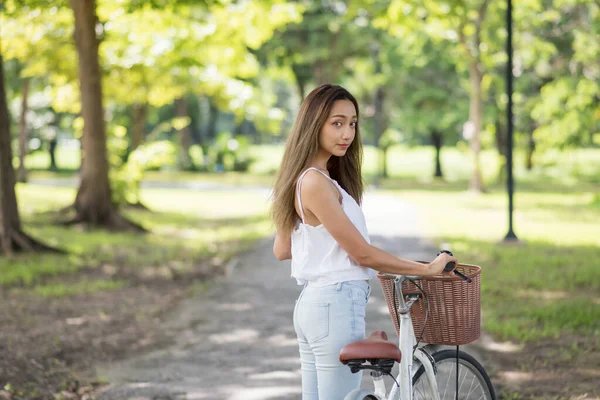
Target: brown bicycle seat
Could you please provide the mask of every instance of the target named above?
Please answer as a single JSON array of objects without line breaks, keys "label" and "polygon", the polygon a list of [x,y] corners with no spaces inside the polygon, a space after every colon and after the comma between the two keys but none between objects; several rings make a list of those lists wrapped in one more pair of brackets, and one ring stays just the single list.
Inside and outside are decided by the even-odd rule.
[{"label": "brown bicycle seat", "polygon": [[375,331],[366,339],[352,343],[346,346],[341,350],[339,358],[341,362],[345,365],[351,360],[364,359],[392,359],[399,363],[401,360],[401,351],[396,345],[388,341],[387,334],[383,331]]}]

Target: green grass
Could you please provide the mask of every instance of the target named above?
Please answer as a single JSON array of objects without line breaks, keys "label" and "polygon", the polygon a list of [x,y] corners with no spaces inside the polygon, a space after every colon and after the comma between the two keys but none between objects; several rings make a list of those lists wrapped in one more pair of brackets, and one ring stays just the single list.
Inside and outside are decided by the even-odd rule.
[{"label": "green grass", "polygon": [[[205,193],[181,190],[142,190],[142,200],[154,211],[124,210],[126,216],[151,230],[150,234],[115,233],[102,230],[87,231],[79,227],[69,228],[54,224],[54,215],[46,212],[64,207],[73,201],[76,190],[64,188],[47,188],[41,186],[18,184],[17,192],[25,231],[45,243],[67,250],[68,255],[44,254],[31,254],[17,255],[11,258],[0,258],[0,285],[32,288],[38,293],[46,295],[59,295],[111,288],[114,282],[85,283],[68,290],[55,281],[62,275],[72,274],[82,270],[95,270],[103,268],[149,272],[155,271],[168,277],[189,272],[200,265],[208,263],[216,268],[237,252],[271,232],[271,223],[266,214],[267,203],[262,193],[242,190]],[[238,207],[241,201],[245,207]]]},{"label": "green grass", "polygon": [[497,191],[479,196],[463,192],[438,190],[434,193],[417,190],[396,192],[396,195],[420,208],[425,233],[440,244],[448,242],[459,261],[483,266],[482,302],[485,329],[500,337],[525,341],[571,333],[590,335],[600,335],[600,271],[597,260],[600,253],[600,236],[598,232],[600,209],[592,204],[593,192],[557,193],[517,193],[515,201],[516,207],[514,225],[517,236],[525,242],[525,246],[503,245],[499,243],[507,231],[506,195]]},{"label": "green grass", "polygon": [[[537,182],[541,179],[552,179],[553,183],[570,184],[577,184],[584,181],[600,184],[600,149],[573,149],[566,151],[549,150],[534,156],[534,167],[531,171],[525,170],[525,153],[517,149],[514,154],[515,175],[520,181]],[[409,179],[427,183],[432,181],[434,169],[434,149],[430,146],[420,146],[410,147],[399,145],[389,148],[387,160],[388,172],[391,178]],[[473,164],[470,151],[466,148],[449,147],[442,149],[441,162],[446,182],[468,182],[471,176]],[[258,160],[251,166],[250,173],[255,175],[273,174],[278,170],[283,151],[283,145],[262,145],[251,147],[251,154]],[[496,181],[500,167],[500,158],[495,150],[483,150],[480,157],[483,179],[489,184]],[[373,146],[364,146],[363,175],[368,179],[377,173],[379,152]]]},{"label": "green grass", "polygon": [[[543,180],[558,185],[571,187],[582,183],[600,184],[600,149],[571,149],[566,151],[548,150],[535,155],[534,160],[534,167],[531,171],[526,170],[524,153],[517,149],[514,155],[515,177],[520,184],[539,185]],[[232,173],[218,174],[169,171],[152,171],[146,173],[145,179],[149,181],[191,180],[204,181],[212,181],[240,185],[253,185],[268,186],[273,183],[273,178],[280,165],[283,149],[283,145],[256,145],[250,147],[250,154],[256,160],[251,166],[248,174]],[[391,178],[413,181],[426,185],[431,184],[434,167],[434,152],[431,146],[408,147],[399,145],[391,147],[388,153],[387,166]],[[58,166],[66,170],[56,173],[44,171],[49,165],[48,155],[43,152],[36,152],[26,158],[26,165],[34,171],[31,176],[38,178],[73,175],[79,164],[80,154],[78,149],[59,149],[57,154]],[[442,167],[446,181],[462,186],[466,185],[471,178],[472,162],[469,150],[461,147],[449,147],[443,149],[441,157]],[[482,175],[487,185],[496,183],[500,166],[500,158],[495,150],[484,150],[481,154]],[[373,146],[365,146],[363,174],[367,181],[371,181],[377,170],[379,154]]]},{"label": "green grass", "polygon": [[[81,158],[79,149],[61,147],[57,147],[55,155],[56,155],[56,160],[57,168],[61,170],[75,170],[79,168]],[[26,156],[25,165],[27,169],[36,170],[44,170],[50,168],[50,157],[48,151],[36,151]],[[15,157],[14,163],[15,167],[18,166],[18,159]]]}]

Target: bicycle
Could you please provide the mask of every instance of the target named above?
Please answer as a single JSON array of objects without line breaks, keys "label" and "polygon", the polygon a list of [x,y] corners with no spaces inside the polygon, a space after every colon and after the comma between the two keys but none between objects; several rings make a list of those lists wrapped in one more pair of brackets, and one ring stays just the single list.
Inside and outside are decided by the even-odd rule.
[{"label": "bicycle", "polygon": [[[478,338],[480,314],[479,301],[481,268],[473,265],[448,263],[444,271],[454,271],[458,277],[447,276],[425,277],[395,275],[379,273],[378,275],[398,337],[398,346],[389,341],[386,332],[376,331],[367,338],[344,347],[340,354],[340,361],[349,367],[353,373],[370,369],[375,391],[359,388],[349,393],[344,400],[400,400],[427,399],[438,400],[450,398],[459,399],[496,400],[495,392],[487,373],[476,359],[458,347],[462,344],[467,344]],[[383,375],[393,376],[391,371],[397,361],[400,365],[394,385],[388,396]],[[430,303],[427,292],[430,297],[437,294]],[[429,344],[420,347],[421,340]],[[420,332],[418,340],[415,332]],[[451,349],[444,346],[456,346]],[[447,307],[450,302],[454,307]],[[424,291],[421,286],[427,286]]]}]

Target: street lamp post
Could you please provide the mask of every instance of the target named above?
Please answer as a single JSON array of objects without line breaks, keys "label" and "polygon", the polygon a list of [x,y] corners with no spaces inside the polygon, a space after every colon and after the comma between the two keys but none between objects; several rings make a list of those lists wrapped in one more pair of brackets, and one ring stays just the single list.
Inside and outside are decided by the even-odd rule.
[{"label": "street lamp post", "polygon": [[507,188],[509,204],[508,214],[509,216],[509,223],[508,232],[504,238],[504,242],[512,242],[519,241],[513,230],[513,194],[514,190],[513,171],[513,115],[512,108],[513,104],[512,100],[513,88],[513,58],[512,35],[512,0],[507,0],[507,9],[506,16],[507,34],[506,51],[508,57],[506,71],[506,82],[508,102],[507,107]]}]

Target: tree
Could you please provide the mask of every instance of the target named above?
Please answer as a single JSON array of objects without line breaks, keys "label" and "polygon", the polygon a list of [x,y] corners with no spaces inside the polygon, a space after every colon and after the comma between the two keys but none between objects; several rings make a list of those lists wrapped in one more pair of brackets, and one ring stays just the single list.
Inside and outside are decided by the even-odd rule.
[{"label": "tree", "polygon": [[[37,136],[35,128],[39,125],[39,120],[47,120],[49,103],[53,102],[60,107],[64,103],[69,106],[73,103],[71,83],[76,80],[75,58],[76,54],[70,42],[72,35],[72,24],[68,10],[58,7],[58,2],[43,2],[32,0],[8,0],[2,3],[6,7],[0,14],[4,47],[3,54],[5,61],[13,60],[18,65],[16,82],[20,82],[20,88],[13,91],[13,97],[20,97],[19,150],[19,166],[17,172],[17,180],[23,182],[26,178],[26,172],[23,161],[28,152],[28,139],[32,136]],[[40,109],[40,105],[28,102],[30,98],[47,98],[49,102]],[[39,138],[48,140],[51,148],[55,146],[56,138]],[[51,150],[51,159],[54,166],[54,154]],[[53,93],[49,93],[45,88],[51,88]]]},{"label": "tree", "polygon": [[22,231],[19,213],[15,191],[15,175],[12,163],[12,148],[11,143],[10,120],[6,98],[6,93],[4,81],[4,69],[2,56],[0,53],[0,253],[9,255],[14,252],[23,251],[31,251],[54,250],[49,247],[28,236]]},{"label": "tree", "polygon": [[557,2],[558,9],[553,8],[544,11],[544,23],[537,27],[542,34],[547,44],[554,49],[550,56],[544,59],[545,64],[541,70],[547,78],[541,87],[539,99],[530,111],[535,124],[533,135],[536,143],[540,144],[539,148],[564,148],[570,146],[595,145],[594,135],[598,135],[600,131],[600,44],[598,38],[600,34],[600,5],[597,1],[585,0],[581,1],[565,0]]},{"label": "tree", "polygon": [[405,134],[431,144],[434,148],[434,177],[442,178],[441,150],[444,143],[449,140],[453,142],[457,141],[461,125],[468,115],[468,94],[460,84],[459,77],[449,49],[444,43],[433,40],[425,35],[416,35],[412,39],[403,43],[401,54],[408,65],[398,78],[402,84],[402,90],[397,91],[398,101],[401,110],[397,119],[401,119]]},{"label": "tree", "polygon": [[364,23],[357,23],[357,16],[352,4],[347,4],[343,2],[308,2],[302,20],[295,23],[291,23],[275,33],[273,39],[260,49],[259,57],[263,65],[272,63],[288,67],[292,72],[300,100],[306,96],[307,88],[310,84],[319,85],[325,83],[339,83],[344,75],[352,74],[346,63],[349,59],[359,57],[367,58],[371,57],[370,45],[373,41],[373,30],[368,25],[368,21],[363,17]]},{"label": "tree", "polygon": [[[254,98],[259,97],[264,89],[252,81],[259,73],[259,66],[253,53],[272,35],[273,30],[291,21],[301,19],[296,5],[283,3],[275,5],[268,1],[245,2],[232,7],[221,4],[208,5],[173,1],[168,7],[158,8],[148,4],[123,12],[123,4],[106,3],[98,13],[106,20],[101,57],[110,73],[105,76],[106,97],[113,103],[132,105],[133,127],[131,134],[131,151],[142,142],[149,107],[160,107],[170,104],[174,105],[175,114],[188,116],[183,102],[187,95],[210,96],[213,103],[221,109],[232,112],[238,118],[249,117],[257,106],[268,109],[263,102],[253,102]],[[192,139],[189,127],[185,127],[179,132],[180,158],[183,169],[193,168],[188,152]]]},{"label": "tree", "polygon": [[142,227],[122,217],[117,211],[111,199],[111,191],[108,174],[109,170],[107,154],[106,135],[102,94],[102,75],[99,62],[98,53],[99,41],[96,34],[97,18],[95,0],[69,0],[74,13],[75,29],[75,43],[78,55],[80,89],[81,95],[81,111],[84,121],[84,127],[82,141],[83,156],[80,175],[80,183],[74,204],[76,215],[69,223],[78,223],[82,222],[97,226],[104,226],[111,229],[143,231]]},{"label": "tree", "polygon": [[387,17],[389,28],[396,36],[403,37],[418,32],[424,32],[429,35],[435,40],[442,40],[450,46],[454,46],[453,57],[459,71],[466,71],[469,77],[468,86],[470,92],[469,101],[469,119],[468,124],[471,134],[471,147],[473,159],[473,168],[470,186],[471,190],[479,192],[483,191],[483,186],[479,156],[481,149],[481,140],[480,136],[483,122],[483,102],[486,89],[483,85],[486,71],[484,59],[489,51],[488,42],[489,32],[493,32],[501,28],[502,14],[502,6],[490,0],[469,1],[465,0],[449,0],[441,2],[436,0],[420,0],[416,4],[393,0],[388,10]]}]

